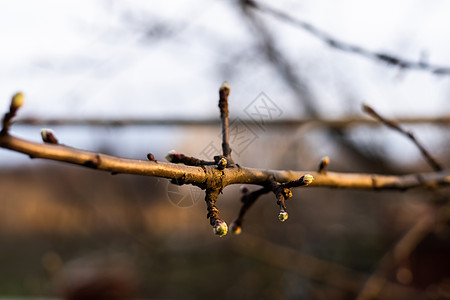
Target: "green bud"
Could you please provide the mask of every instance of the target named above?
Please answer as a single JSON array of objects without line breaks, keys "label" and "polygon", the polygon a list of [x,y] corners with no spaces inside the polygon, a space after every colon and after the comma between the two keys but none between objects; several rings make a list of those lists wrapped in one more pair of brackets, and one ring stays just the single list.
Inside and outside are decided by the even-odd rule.
[{"label": "green bud", "polygon": [[15,110],[16,110],[22,106],[24,102],[24,97],[22,93],[21,92],[17,92],[12,98],[11,103],[11,108]]},{"label": "green bud", "polygon": [[216,219],[213,229],[214,234],[218,235],[221,237],[227,234],[228,230],[228,227],[226,223],[222,220],[218,219],[217,221]]},{"label": "green bud", "polygon": [[280,211],[279,216],[278,214],[278,218],[281,222],[285,222],[288,218],[288,213],[285,211]]},{"label": "green bud", "polygon": [[307,174],[303,176],[303,181],[306,186],[311,184],[313,182],[314,178],[312,175],[308,174]]}]

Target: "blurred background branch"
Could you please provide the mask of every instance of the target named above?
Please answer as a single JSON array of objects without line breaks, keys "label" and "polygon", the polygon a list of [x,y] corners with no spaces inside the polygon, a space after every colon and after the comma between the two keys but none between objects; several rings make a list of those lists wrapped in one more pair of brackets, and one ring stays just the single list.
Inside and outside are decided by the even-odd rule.
[{"label": "blurred background branch", "polygon": [[[27,117],[18,117],[13,124],[32,126],[87,126],[91,127],[99,126],[110,127],[133,126],[179,126],[183,127],[188,126],[220,126],[221,121],[216,118],[200,119],[164,118],[165,119],[149,118],[117,118],[113,119],[101,118],[49,118]],[[314,125],[335,128],[342,128],[357,126],[383,126],[380,122],[368,118],[357,116],[352,117],[336,118],[315,118],[293,119],[273,119],[264,121],[267,127],[293,127],[297,128],[300,126],[312,123]],[[417,124],[441,126],[450,126],[450,116],[431,117],[410,117],[406,116],[392,119],[397,123],[406,124]],[[249,126],[261,126],[250,119],[243,119],[238,119]],[[230,118],[231,123],[236,122],[237,118]]]},{"label": "blurred background branch", "polygon": [[342,41],[309,23],[293,17],[286,13],[280,10],[278,10],[268,5],[263,4],[253,0],[242,0],[243,4],[249,7],[274,17],[279,20],[308,32],[315,37],[321,40],[330,47],[352,54],[355,54],[373,60],[385,63],[389,66],[397,67],[401,69],[418,70],[426,71],[438,75],[446,76],[450,75],[450,67],[429,64],[424,58],[419,61],[410,61],[400,57],[385,53],[371,51],[359,46]]}]

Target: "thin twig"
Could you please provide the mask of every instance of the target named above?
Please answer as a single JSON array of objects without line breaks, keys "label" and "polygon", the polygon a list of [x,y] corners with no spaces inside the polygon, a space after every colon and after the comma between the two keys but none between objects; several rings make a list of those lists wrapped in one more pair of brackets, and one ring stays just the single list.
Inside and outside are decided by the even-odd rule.
[{"label": "thin twig", "polygon": [[306,22],[293,17],[281,11],[267,5],[256,2],[252,0],[242,0],[247,6],[272,16],[281,21],[302,29],[319,39],[331,47],[342,51],[355,54],[374,60],[382,61],[383,62],[390,66],[396,66],[402,69],[423,70],[438,75],[450,75],[450,67],[434,65],[432,65],[424,61],[411,61],[389,54],[371,51],[356,45],[341,41],[335,38],[331,35],[320,29]]},{"label": "thin twig", "polygon": [[249,209],[260,197],[261,196],[270,192],[270,188],[266,187],[262,187],[252,192],[250,192],[245,189],[241,198],[242,205],[238,216],[236,220],[231,223],[230,227],[233,233],[238,234],[240,234],[242,230],[242,226],[244,219],[244,217],[246,213]]},{"label": "thin twig", "polygon": [[219,95],[220,97],[219,101],[220,115],[222,123],[222,142],[223,156],[231,161],[231,149],[229,143],[229,119],[228,100],[228,96],[230,92],[230,88],[227,82],[224,82],[221,87],[219,91]]},{"label": "thin twig", "polygon": [[213,161],[207,161],[190,156],[185,155],[172,150],[167,154],[165,158],[170,162],[173,163],[181,163],[185,165],[195,166],[208,165],[216,165],[217,163]]},{"label": "thin twig", "polygon": [[399,132],[404,135],[408,138],[417,146],[421,153],[432,168],[436,171],[442,171],[443,169],[442,165],[434,158],[432,156],[425,148],[415,137],[412,132],[406,130],[401,127],[397,122],[387,119],[383,117],[379,114],[369,105],[365,104],[363,107],[363,111],[367,113],[367,114],[381,122],[387,126]]}]

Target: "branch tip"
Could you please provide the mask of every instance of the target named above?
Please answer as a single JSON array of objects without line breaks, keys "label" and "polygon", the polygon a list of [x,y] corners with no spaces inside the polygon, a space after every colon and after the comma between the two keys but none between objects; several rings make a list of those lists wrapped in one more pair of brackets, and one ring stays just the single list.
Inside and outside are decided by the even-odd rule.
[{"label": "branch tip", "polygon": [[19,93],[14,94],[11,100],[10,111],[17,111],[22,105],[23,107],[24,100],[24,96],[22,92],[17,92]]},{"label": "branch tip", "polygon": [[308,186],[309,185],[313,182],[314,178],[312,175],[308,174],[305,175],[300,178],[304,178],[301,180],[303,180],[304,186]]},{"label": "branch tip", "polygon": [[372,107],[366,103],[363,103],[362,106],[362,110],[365,112],[369,112],[373,111]]},{"label": "branch tip", "polygon": [[309,174],[305,174],[296,180],[290,181],[283,184],[281,185],[285,188],[292,188],[296,187],[307,186],[311,184],[314,180],[314,178],[313,176]]},{"label": "branch tip", "polygon": [[227,93],[226,95],[227,97],[230,91],[230,87],[227,81],[224,81],[219,90],[219,93]]},{"label": "branch tip", "polygon": [[242,227],[239,221],[237,220],[235,221],[233,221],[230,225],[230,229],[233,234],[238,235],[242,233]]}]

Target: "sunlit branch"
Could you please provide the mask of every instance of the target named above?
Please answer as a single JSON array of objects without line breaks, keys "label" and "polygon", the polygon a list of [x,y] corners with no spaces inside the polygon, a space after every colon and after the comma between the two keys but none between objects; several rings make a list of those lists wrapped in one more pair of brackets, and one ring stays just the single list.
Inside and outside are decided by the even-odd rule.
[{"label": "sunlit branch", "polygon": [[327,171],[325,175],[315,171],[265,170],[241,167],[225,168],[222,172],[211,166],[200,167],[157,161],[159,162],[122,158],[78,149],[61,145],[47,144],[41,144],[25,140],[9,135],[0,135],[0,147],[8,149],[25,154],[33,158],[40,158],[64,162],[110,172],[121,173],[177,179],[183,178],[184,183],[198,185],[206,184],[208,180],[213,180],[220,176],[221,183],[225,186],[232,184],[249,184],[264,185],[272,176],[280,183],[296,180],[305,174],[311,174],[315,179],[308,187],[320,187],[369,190],[405,190],[420,187],[433,188],[450,185],[450,171],[412,174],[399,176],[355,173],[343,173]]}]

